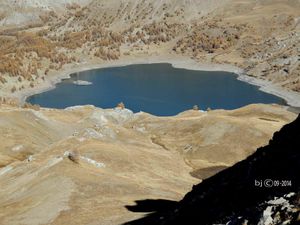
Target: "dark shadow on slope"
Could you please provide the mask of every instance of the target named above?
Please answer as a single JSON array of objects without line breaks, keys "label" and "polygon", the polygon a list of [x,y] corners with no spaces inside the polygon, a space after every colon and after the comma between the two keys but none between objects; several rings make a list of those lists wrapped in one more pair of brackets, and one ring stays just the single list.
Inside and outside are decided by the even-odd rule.
[{"label": "dark shadow on slope", "polygon": [[223,166],[214,166],[212,167],[204,168],[195,170],[191,172],[190,171],[190,175],[201,180],[202,180],[206,179],[210,177],[227,168],[229,167]]},{"label": "dark shadow on slope", "polygon": [[[263,211],[262,204],[267,201],[292,192],[299,193],[300,173],[300,116],[293,122],[283,127],[280,131],[275,133],[272,139],[267,146],[259,148],[253,155],[229,168],[205,180],[201,183],[193,187],[192,191],[185,195],[183,199],[169,207],[157,207],[156,211],[139,220],[129,222],[125,225],[190,225],[223,224],[229,221],[231,225],[236,224],[243,224],[238,218],[248,219],[248,225],[253,224],[257,225]],[[139,201],[146,209],[147,202]],[[298,223],[294,220],[292,224]],[[126,207],[130,210],[132,208]]]},{"label": "dark shadow on slope", "polygon": [[136,212],[154,212],[163,211],[166,209],[170,209],[175,207],[177,202],[175,201],[159,199],[155,200],[149,199],[145,200],[141,200],[134,202],[137,204],[133,206],[125,206],[129,211]]}]

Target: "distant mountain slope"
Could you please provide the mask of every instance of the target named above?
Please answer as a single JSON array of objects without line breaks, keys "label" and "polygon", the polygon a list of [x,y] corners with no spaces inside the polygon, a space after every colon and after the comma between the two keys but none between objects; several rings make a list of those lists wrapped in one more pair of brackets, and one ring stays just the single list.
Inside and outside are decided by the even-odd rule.
[{"label": "distant mountain slope", "polygon": [[268,90],[281,96],[285,96],[287,101],[295,106],[300,106],[300,76],[299,48],[300,44],[300,0],[276,0],[272,1],[258,0],[154,0],[94,0],[36,1],[16,1],[0,0],[0,95],[5,96],[19,96],[23,93],[46,85],[52,75],[56,75],[63,70],[74,66],[79,67],[91,65],[105,64],[109,61],[126,60],[132,62],[136,60],[156,57],[176,59],[180,58],[191,59],[197,63],[215,65],[225,64],[236,67],[245,74],[244,80],[267,86]]},{"label": "distant mountain slope", "polygon": [[[283,127],[280,131],[275,133],[272,139],[267,146],[258,149],[257,152],[246,159],[193,187],[193,190],[186,195],[179,203],[172,203],[171,206],[137,221],[126,223],[133,225],[143,224],[144,225],[179,225],[234,224],[240,225],[245,224],[299,224],[300,220],[300,172],[300,114],[295,121]],[[138,209],[138,206],[134,207],[131,208]]]},{"label": "distant mountain slope", "polygon": [[0,0],[0,25],[4,26],[11,25],[19,25],[37,22],[39,19],[39,15],[46,11],[55,10],[53,11],[61,10],[65,10],[66,5],[75,3],[80,5],[84,5],[88,4],[91,0],[20,0],[22,1],[17,0],[13,1],[9,0]]},{"label": "distant mountain slope", "polygon": [[[2,11],[2,25],[25,24],[29,22],[35,22],[32,20],[26,19],[22,21],[21,18],[25,18],[31,16],[33,20],[44,11],[57,10],[61,11],[66,10],[67,5],[77,4],[81,6],[85,6],[91,10],[90,13],[89,18],[96,18],[100,19],[103,15],[118,16],[114,23],[123,24],[128,20],[149,21],[162,20],[165,14],[167,13],[171,15],[173,13],[184,14],[186,18],[193,19],[207,14],[215,9],[219,8],[232,0],[226,0],[222,1],[216,0],[178,0],[174,1],[170,0],[147,0],[149,1],[141,0],[124,0],[126,1],[112,0],[109,1],[103,0],[28,0],[18,1],[0,0],[0,12]],[[178,21],[182,19],[182,14],[179,18],[174,17],[174,21]]]},{"label": "distant mountain slope", "polygon": [[99,20],[99,15],[104,15],[116,17],[113,21],[113,25],[117,27],[122,27],[119,25],[125,25],[137,23],[143,23],[145,24],[156,21],[157,22],[166,21],[166,15],[169,21],[172,21],[178,23],[190,22],[191,20],[200,18],[215,10],[220,8],[228,4],[231,0],[225,0],[221,1],[217,0],[159,0],[161,1],[153,0],[128,0],[124,1],[114,0],[109,1],[101,0],[94,0],[86,7],[92,8],[89,18],[95,18],[95,15]]}]

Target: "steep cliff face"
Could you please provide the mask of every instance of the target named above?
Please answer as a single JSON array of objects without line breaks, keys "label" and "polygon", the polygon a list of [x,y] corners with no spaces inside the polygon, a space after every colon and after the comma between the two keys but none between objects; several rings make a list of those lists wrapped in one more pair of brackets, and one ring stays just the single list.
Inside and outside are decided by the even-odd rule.
[{"label": "steep cliff face", "polygon": [[272,139],[267,146],[260,148],[252,155],[246,159],[193,187],[193,190],[186,195],[180,202],[174,203],[167,209],[163,209],[140,220],[127,223],[128,224],[162,224],[166,225],[185,224],[269,224],[299,224],[299,205],[300,177],[299,173],[300,159],[300,116],[293,122],[283,127],[280,131],[275,133]]}]

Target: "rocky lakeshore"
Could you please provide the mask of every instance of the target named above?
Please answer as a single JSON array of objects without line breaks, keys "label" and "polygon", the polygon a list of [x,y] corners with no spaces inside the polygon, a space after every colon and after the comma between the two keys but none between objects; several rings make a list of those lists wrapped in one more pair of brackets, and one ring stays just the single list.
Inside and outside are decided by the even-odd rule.
[{"label": "rocky lakeshore", "polygon": [[[191,69],[210,70],[238,71],[242,80],[261,86],[264,91],[277,95],[285,99],[292,106],[299,107],[299,13],[300,5],[297,1],[291,2],[287,0],[266,3],[262,1],[246,1],[242,4],[235,0],[219,1],[195,0],[193,7],[180,1],[176,1],[171,3],[166,0],[160,2],[150,1],[147,8],[142,1],[138,2],[126,1],[122,3],[115,0],[109,3],[86,0],[80,1],[67,1],[61,4],[46,2],[35,4],[29,1],[24,4],[14,3],[8,10],[16,10],[17,14],[4,12],[0,13],[0,21],[2,25],[0,29],[0,97],[15,97],[23,102],[26,97],[49,89],[62,79],[71,73],[96,68],[130,64],[142,62],[166,62],[171,63],[175,66]],[[2,0],[3,10],[8,4],[7,0]],[[19,22],[20,17],[24,18],[23,22]],[[256,19],[252,19],[254,14]]]}]

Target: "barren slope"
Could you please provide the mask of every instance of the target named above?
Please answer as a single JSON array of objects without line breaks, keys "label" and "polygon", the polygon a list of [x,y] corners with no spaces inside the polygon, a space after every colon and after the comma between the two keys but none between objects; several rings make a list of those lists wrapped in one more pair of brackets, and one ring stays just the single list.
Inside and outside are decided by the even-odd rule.
[{"label": "barren slope", "polygon": [[81,5],[86,5],[91,1],[89,0],[32,0],[12,1],[8,0],[0,0],[0,26],[17,26],[40,22],[40,15],[45,12],[54,11],[64,11],[66,6],[75,3]]},{"label": "barren slope", "polygon": [[[266,144],[274,132],[297,116],[282,107],[273,105],[252,105],[232,111],[218,110],[206,112],[198,111],[186,111],[174,117],[157,117],[144,113],[135,114],[125,109],[104,110],[90,106],[76,107],[63,110],[41,109],[27,109],[1,104],[0,112],[0,224],[51,224],[56,225],[75,224],[119,224],[141,216],[127,211],[124,207],[139,199],[156,198],[179,200],[193,185],[253,153],[257,148]],[[58,73],[97,64],[105,65],[110,61],[132,61],[158,55],[175,59],[183,56],[201,63],[226,63],[242,68],[248,75],[271,82],[287,90],[300,91],[299,64],[299,33],[300,1],[296,0],[225,0],[160,0],[114,0],[18,1],[0,0],[0,104],[10,102],[5,97],[19,97],[39,87],[49,87]]]},{"label": "barren slope", "polygon": [[38,111],[2,105],[0,113],[0,150],[0,221],[4,224],[68,224],[117,224],[137,218],[139,215],[128,212],[124,207],[139,199],[162,199],[179,200],[185,192],[189,191],[192,185],[199,182],[198,178],[202,179],[212,175],[221,169],[227,167],[251,154],[257,147],[265,145],[273,133],[287,123],[294,119],[295,115],[278,106],[254,105],[232,111],[188,111],[173,117],[155,117],[145,113],[134,114],[126,109],[103,110],[92,106],[77,107],[59,110],[42,109]]}]

